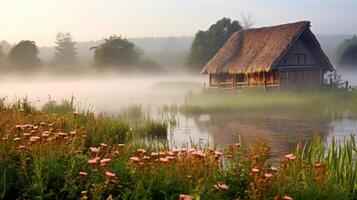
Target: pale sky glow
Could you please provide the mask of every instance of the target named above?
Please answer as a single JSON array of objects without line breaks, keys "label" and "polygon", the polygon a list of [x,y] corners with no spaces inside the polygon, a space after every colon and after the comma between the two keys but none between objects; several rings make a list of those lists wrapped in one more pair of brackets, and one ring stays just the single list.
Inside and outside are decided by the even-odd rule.
[{"label": "pale sky glow", "polygon": [[54,37],[58,31],[71,32],[75,40],[81,41],[92,40],[98,40],[113,34],[122,35],[126,37],[171,36],[193,35],[200,29],[205,29],[211,24],[224,16],[240,20],[242,13],[253,15],[256,27],[265,26],[301,20],[312,20],[312,28],[315,33],[324,34],[357,34],[357,0],[238,0],[0,0],[0,40],[6,40],[12,43],[25,39],[35,40],[38,45],[53,45]]}]

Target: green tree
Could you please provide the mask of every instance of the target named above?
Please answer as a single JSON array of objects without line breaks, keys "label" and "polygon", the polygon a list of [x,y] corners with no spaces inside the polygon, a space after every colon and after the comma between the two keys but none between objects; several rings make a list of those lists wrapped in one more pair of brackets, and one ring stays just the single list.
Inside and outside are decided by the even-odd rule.
[{"label": "green tree", "polygon": [[2,47],[0,44],[0,62],[3,61],[3,60],[5,56],[5,54],[2,49]]},{"label": "green tree", "polygon": [[59,32],[56,36],[56,41],[55,52],[53,60],[53,63],[56,65],[66,66],[70,66],[75,64],[77,59],[77,55],[76,42],[74,42],[70,33],[65,33]]},{"label": "green tree", "polygon": [[353,44],[349,46],[348,46],[342,54],[340,58],[339,63],[344,66],[346,66],[355,67],[357,70],[357,44]]},{"label": "green tree", "polygon": [[341,57],[349,46],[353,45],[357,45],[357,37],[355,36],[351,37],[353,38],[347,39],[338,46],[336,54],[337,56],[338,61],[341,61]]},{"label": "green tree", "polygon": [[0,68],[3,69],[4,67],[5,62],[4,64],[5,57],[5,54],[2,49],[2,47],[0,44]]},{"label": "green tree", "polygon": [[12,68],[17,68],[23,70],[32,70],[41,65],[41,61],[38,57],[38,52],[39,54],[38,48],[35,43],[34,41],[25,40],[20,42],[11,49],[8,55],[8,59],[9,63]]},{"label": "green tree", "polygon": [[114,67],[121,70],[128,70],[132,69],[132,67],[140,62],[141,55],[135,45],[124,38],[113,35],[108,38],[104,39],[104,43],[97,47],[93,47],[94,51],[94,65],[101,67]]},{"label": "green tree", "polygon": [[238,31],[243,29],[238,21],[233,21],[229,18],[223,18],[214,24],[210,26],[210,28],[206,31],[201,31],[201,30],[196,33],[195,37],[191,46],[190,52],[187,58],[186,63],[190,70],[194,71],[198,71],[202,69],[202,68],[218,51],[225,43],[229,39],[232,34]]}]

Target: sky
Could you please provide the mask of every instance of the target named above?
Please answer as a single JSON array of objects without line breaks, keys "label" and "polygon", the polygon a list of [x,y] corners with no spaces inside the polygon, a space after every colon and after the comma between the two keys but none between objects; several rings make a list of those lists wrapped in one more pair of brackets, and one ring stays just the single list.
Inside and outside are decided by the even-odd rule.
[{"label": "sky", "polygon": [[205,30],[213,23],[223,17],[228,17],[238,20],[242,19],[242,15],[251,15],[254,22],[254,27],[266,26],[302,20],[308,20],[312,22],[312,31],[318,34],[341,34],[346,35],[357,34],[357,0],[235,0],[0,0],[0,39],[13,43],[26,39],[33,40],[40,46],[52,46],[57,32],[70,32],[76,41],[99,40],[114,34],[126,37],[192,36],[199,30]]}]

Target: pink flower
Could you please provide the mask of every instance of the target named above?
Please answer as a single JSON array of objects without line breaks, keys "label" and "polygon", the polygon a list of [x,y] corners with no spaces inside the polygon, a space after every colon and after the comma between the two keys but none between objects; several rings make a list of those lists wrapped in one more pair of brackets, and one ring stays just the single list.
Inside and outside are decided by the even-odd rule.
[{"label": "pink flower", "polygon": [[169,160],[170,161],[175,159],[175,157],[173,156],[168,156],[166,157],[168,161]]},{"label": "pink flower", "polygon": [[170,156],[176,156],[174,155],[176,154],[171,151],[169,151],[168,154]]},{"label": "pink flower", "polygon": [[107,147],[108,145],[104,143],[101,143],[100,146],[103,147]]},{"label": "pink flower", "polygon": [[90,147],[89,150],[93,153],[97,153],[101,150],[99,148],[95,147]]},{"label": "pink flower", "polygon": [[193,198],[193,197],[189,195],[182,194],[179,196],[179,200],[192,200]]},{"label": "pink flower", "polygon": [[222,157],[223,153],[219,151],[215,151],[215,155],[220,157],[221,155]]},{"label": "pink flower", "polygon": [[176,148],[173,148],[171,151],[176,154],[180,152],[180,150]]},{"label": "pink flower", "polygon": [[129,160],[132,162],[139,162],[140,160],[138,157],[134,156],[132,158],[131,156]]},{"label": "pink flower", "polygon": [[271,173],[266,173],[264,175],[266,178],[270,178],[274,175]]},{"label": "pink flower", "polygon": [[190,154],[193,156],[195,156],[199,158],[203,158],[207,155],[201,151],[195,151]]},{"label": "pink flower", "polygon": [[286,157],[285,158],[289,160],[295,160],[296,158],[297,157],[292,154],[288,154],[284,156]]},{"label": "pink flower", "polygon": [[61,136],[65,137],[69,135],[68,134],[63,132],[59,132],[58,135]]},{"label": "pink flower", "polygon": [[219,190],[228,190],[229,188],[229,186],[223,183],[219,183],[213,186],[215,187],[215,188]]},{"label": "pink flower", "polygon": [[17,149],[22,150],[24,150],[26,147],[24,145],[20,145],[20,147],[19,145]]},{"label": "pink flower", "polygon": [[43,137],[49,137],[49,132],[48,131],[44,131],[41,135]]},{"label": "pink flower", "polygon": [[211,147],[207,147],[208,150],[212,152],[215,152],[215,149]]},{"label": "pink flower", "polygon": [[197,150],[194,148],[189,148],[188,151],[188,152],[192,153],[190,152],[193,152]]},{"label": "pink flower", "polygon": [[289,196],[285,195],[287,196],[284,196],[284,200],[293,200],[293,198]]},{"label": "pink flower", "polygon": [[272,166],[271,169],[273,172],[277,172],[279,170],[277,168]]},{"label": "pink flower", "polygon": [[144,161],[145,160],[149,160],[151,158],[148,156],[143,156]]},{"label": "pink flower", "polygon": [[159,161],[163,163],[168,163],[170,161],[166,158],[160,158]]},{"label": "pink flower", "polygon": [[293,156],[293,154],[287,154],[286,153],[285,158],[290,158],[288,157]]},{"label": "pink flower", "polygon": [[189,149],[185,148],[181,148],[180,150],[181,152],[185,152]]},{"label": "pink flower", "polygon": [[41,138],[37,136],[31,136],[29,140],[31,141],[29,142],[35,142]]},{"label": "pink flower", "polygon": [[107,171],[106,170],[105,175],[110,178],[114,178],[116,175],[114,173]]},{"label": "pink flower", "polygon": [[251,171],[254,173],[258,173],[260,170],[259,169],[254,167],[253,169],[252,167]]},{"label": "pink flower", "polygon": [[111,159],[107,158],[103,158],[105,159],[100,160],[101,165],[104,166],[108,164]]},{"label": "pink flower", "polygon": [[88,160],[88,164],[93,165],[97,164],[98,162],[99,161],[95,158],[93,159]]},{"label": "pink flower", "polygon": [[145,154],[146,152],[146,150],[142,148],[138,149],[137,148],[137,152],[142,153],[140,154]]},{"label": "pink flower", "polygon": [[23,133],[23,136],[27,137],[32,135],[30,134],[32,133]]},{"label": "pink flower", "polygon": [[23,125],[15,125],[15,128],[18,129],[22,129],[23,127]]},{"label": "pink flower", "polygon": [[159,153],[155,152],[152,152],[151,155],[153,157],[159,156]]},{"label": "pink flower", "polygon": [[81,177],[85,177],[89,175],[88,174],[87,172],[79,172],[79,174]]}]

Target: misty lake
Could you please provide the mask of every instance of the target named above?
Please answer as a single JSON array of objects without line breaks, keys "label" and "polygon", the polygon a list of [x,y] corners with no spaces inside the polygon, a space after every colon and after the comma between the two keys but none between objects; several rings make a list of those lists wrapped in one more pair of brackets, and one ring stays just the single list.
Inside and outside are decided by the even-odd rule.
[{"label": "misty lake", "polygon": [[[70,79],[50,79],[40,76],[17,79],[13,78],[6,78],[1,80],[0,89],[0,96],[5,98],[10,102],[26,96],[35,106],[40,107],[50,99],[59,101],[65,98],[70,99],[73,94],[77,106],[82,109],[89,109],[95,112],[105,112],[111,115],[115,115],[130,105],[139,105],[152,112],[165,105],[178,105],[183,103],[188,90],[184,88],[172,88],[158,87],[167,83],[182,83],[186,82],[195,83],[199,86],[195,92],[200,92],[203,88],[206,77],[185,76],[147,77],[118,77],[112,76]],[[191,141],[195,142],[215,144],[221,148],[241,140],[243,145],[247,146],[258,138],[264,138],[272,148],[273,155],[289,152],[295,146],[297,138],[306,139],[311,139],[314,133],[318,133],[327,143],[332,137],[343,138],[357,133],[357,120],[352,119],[340,119],[336,120],[316,118],[308,115],[304,116],[295,116],[276,113],[265,114],[257,113],[240,113],[226,113],[208,114],[193,116],[186,116],[181,113],[176,113],[177,126],[170,128],[168,136],[169,141],[172,146],[190,145]],[[357,83],[351,74],[349,81],[353,85],[357,85]]]}]

